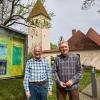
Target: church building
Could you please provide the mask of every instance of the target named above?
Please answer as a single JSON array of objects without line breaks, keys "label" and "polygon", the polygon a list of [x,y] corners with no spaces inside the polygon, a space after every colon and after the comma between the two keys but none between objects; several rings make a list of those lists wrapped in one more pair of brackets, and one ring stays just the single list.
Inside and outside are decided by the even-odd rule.
[{"label": "church building", "polygon": [[51,25],[50,23],[51,19],[49,15],[44,7],[42,2],[40,1],[42,0],[37,0],[34,6],[27,19],[28,21],[28,23],[31,27],[28,28],[28,52],[32,52],[33,49],[35,45],[40,45],[42,48],[42,50],[50,50],[50,29]]}]

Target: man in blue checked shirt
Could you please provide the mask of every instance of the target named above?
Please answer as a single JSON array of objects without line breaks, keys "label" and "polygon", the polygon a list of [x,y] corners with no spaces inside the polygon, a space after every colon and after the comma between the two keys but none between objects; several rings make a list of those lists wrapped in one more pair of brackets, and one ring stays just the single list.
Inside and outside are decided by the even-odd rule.
[{"label": "man in blue checked shirt", "polygon": [[24,85],[25,93],[27,98],[30,98],[30,100],[47,100],[47,95],[50,96],[52,95],[52,86],[53,82],[52,81],[51,68],[46,59],[41,57],[42,50],[40,46],[36,46],[34,49],[34,58],[31,59],[27,61],[25,70],[24,83],[23,81]]}]

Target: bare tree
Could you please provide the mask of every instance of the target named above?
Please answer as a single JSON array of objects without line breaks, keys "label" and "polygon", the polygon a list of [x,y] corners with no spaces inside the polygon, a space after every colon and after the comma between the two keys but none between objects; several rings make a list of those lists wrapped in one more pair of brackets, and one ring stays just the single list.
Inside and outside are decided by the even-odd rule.
[{"label": "bare tree", "polygon": [[[0,23],[3,25],[10,26],[15,23],[18,23],[18,20],[21,19],[25,20],[26,22],[26,18],[23,16],[28,12],[28,8],[27,10],[28,4],[27,6],[27,7],[24,7],[25,6],[20,4],[20,0],[2,0],[2,3],[0,5],[0,12],[1,10],[0,15]],[[25,10],[26,8],[26,12]]]},{"label": "bare tree", "polygon": [[[24,23],[27,22],[27,16],[30,12],[33,7],[34,3],[34,1],[37,1],[35,0],[30,0],[31,1],[29,4],[29,0],[27,2],[26,6],[25,4],[21,2],[23,0],[0,0],[0,24],[7,26],[10,26],[15,24],[19,24],[27,26],[28,26],[28,25]],[[42,0],[42,2],[45,2],[45,0]]]},{"label": "bare tree", "polygon": [[94,6],[98,6],[98,8],[97,12],[100,13],[100,7],[99,9],[100,5],[100,0],[84,0],[83,4],[82,5],[82,10],[86,10],[92,8]]}]

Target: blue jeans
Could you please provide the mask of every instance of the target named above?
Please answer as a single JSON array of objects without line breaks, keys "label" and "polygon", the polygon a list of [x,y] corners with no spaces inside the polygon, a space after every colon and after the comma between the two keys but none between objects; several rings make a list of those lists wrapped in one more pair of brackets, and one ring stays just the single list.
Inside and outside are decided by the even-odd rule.
[{"label": "blue jeans", "polygon": [[32,83],[29,83],[29,87],[31,95],[30,100],[47,100],[47,89],[45,85],[43,85],[39,86]]}]

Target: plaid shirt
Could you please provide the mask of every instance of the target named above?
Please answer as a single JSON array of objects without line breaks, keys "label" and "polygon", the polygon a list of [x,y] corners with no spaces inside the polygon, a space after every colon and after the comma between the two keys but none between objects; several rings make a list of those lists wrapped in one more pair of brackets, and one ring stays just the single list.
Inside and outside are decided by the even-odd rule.
[{"label": "plaid shirt", "polygon": [[54,68],[53,72],[54,70],[54,76],[55,80],[59,85],[60,81],[66,82],[70,80],[74,83],[73,84],[71,88],[69,89],[74,89],[79,87],[79,81],[81,77],[82,73],[82,68],[80,63],[80,59],[78,55],[76,54],[70,54],[70,52],[67,56],[63,56],[62,54],[57,56],[55,60]]},{"label": "plaid shirt", "polygon": [[45,81],[48,81],[48,90],[52,91],[50,90],[52,90],[52,85],[53,83],[51,77],[51,68],[46,59],[45,58],[41,58],[38,60],[34,58],[29,60],[28,60],[26,64],[25,74],[24,78],[24,82],[22,83],[24,83],[24,87],[25,91],[29,91],[29,82]]}]

